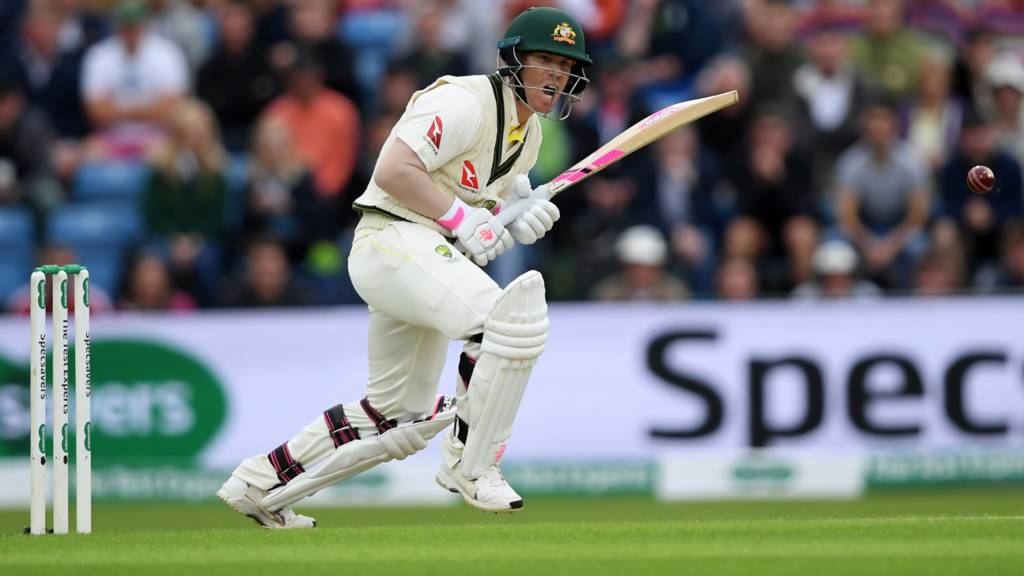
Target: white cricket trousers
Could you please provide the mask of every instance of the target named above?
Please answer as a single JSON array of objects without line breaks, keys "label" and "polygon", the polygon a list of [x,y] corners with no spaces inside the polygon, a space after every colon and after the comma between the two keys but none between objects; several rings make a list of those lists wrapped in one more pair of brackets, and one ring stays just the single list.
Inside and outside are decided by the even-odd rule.
[{"label": "white cricket trousers", "polygon": [[[418,417],[433,407],[450,340],[465,340],[482,333],[485,320],[502,293],[501,288],[480,268],[461,254],[439,233],[424,226],[366,213],[357,228],[348,263],[352,284],[370,308],[369,341],[369,376],[365,396],[371,406],[389,420],[407,421]],[[265,491],[287,479],[281,474],[292,475],[314,464],[335,449],[336,443],[329,433],[328,416],[316,418],[298,434],[271,452],[246,459],[233,474]],[[378,433],[375,424],[366,414],[359,400],[341,404],[344,415],[363,438]],[[465,383],[460,377],[457,384],[458,412],[467,421],[468,402]],[[480,353],[480,343],[467,341],[463,353],[474,363]]]}]

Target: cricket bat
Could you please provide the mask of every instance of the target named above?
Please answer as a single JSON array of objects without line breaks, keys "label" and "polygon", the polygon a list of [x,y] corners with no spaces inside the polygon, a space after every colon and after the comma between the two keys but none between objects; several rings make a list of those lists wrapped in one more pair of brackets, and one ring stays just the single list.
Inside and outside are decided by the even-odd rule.
[{"label": "cricket bat", "polygon": [[[738,94],[736,90],[702,98],[678,102],[653,113],[630,127],[589,155],[557,176],[547,184],[547,194],[551,197],[580,182],[636,151],[659,139],[673,130],[738,102]],[[525,209],[527,203],[517,203],[499,212],[498,219],[506,226],[512,223]]]}]

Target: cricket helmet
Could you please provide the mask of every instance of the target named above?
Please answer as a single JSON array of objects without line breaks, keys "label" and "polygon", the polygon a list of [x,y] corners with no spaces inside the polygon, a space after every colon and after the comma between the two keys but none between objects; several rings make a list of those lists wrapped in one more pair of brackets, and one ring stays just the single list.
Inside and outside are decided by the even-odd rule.
[{"label": "cricket helmet", "polygon": [[549,7],[534,7],[524,11],[511,22],[502,40],[498,41],[498,73],[515,91],[517,98],[527,106],[525,90],[542,88],[524,86],[520,74],[523,68],[522,55],[528,52],[544,52],[570,58],[575,62],[571,69],[565,91],[559,91],[562,105],[554,107],[559,111],[557,117],[562,120],[570,113],[572,104],[579,101],[589,81],[585,74],[585,67],[591,65],[592,61],[586,50],[585,36],[581,26],[573,17],[561,10]]}]

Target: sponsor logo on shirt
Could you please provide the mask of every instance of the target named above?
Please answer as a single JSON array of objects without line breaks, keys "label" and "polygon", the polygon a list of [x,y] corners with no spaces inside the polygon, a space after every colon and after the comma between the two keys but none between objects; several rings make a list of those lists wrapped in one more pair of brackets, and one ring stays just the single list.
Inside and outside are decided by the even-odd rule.
[{"label": "sponsor logo on shirt", "polygon": [[428,129],[425,137],[428,143],[432,145],[433,153],[438,154],[441,144],[443,129],[443,124],[440,116],[436,116]]},{"label": "sponsor logo on shirt", "polygon": [[463,164],[460,185],[465,188],[475,192],[479,190],[478,178],[475,167],[473,165],[469,160],[465,160]]}]

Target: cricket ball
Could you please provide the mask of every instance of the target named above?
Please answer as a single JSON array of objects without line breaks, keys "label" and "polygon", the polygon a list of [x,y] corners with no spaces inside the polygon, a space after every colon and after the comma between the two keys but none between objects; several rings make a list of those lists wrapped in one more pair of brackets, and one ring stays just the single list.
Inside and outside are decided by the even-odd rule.
[{"label": "cricket ball", "polygon": [[970,169],[967,175],[967,182],[968,186],[973,192],[981,194],[989,192],[993,187],[995,183],[995,176],[992,170],[986,166],[979,165]]}]

